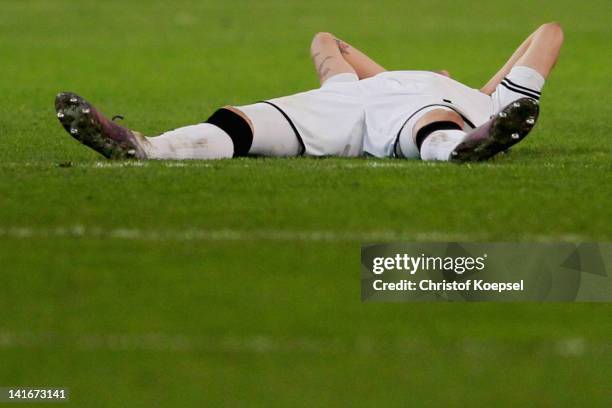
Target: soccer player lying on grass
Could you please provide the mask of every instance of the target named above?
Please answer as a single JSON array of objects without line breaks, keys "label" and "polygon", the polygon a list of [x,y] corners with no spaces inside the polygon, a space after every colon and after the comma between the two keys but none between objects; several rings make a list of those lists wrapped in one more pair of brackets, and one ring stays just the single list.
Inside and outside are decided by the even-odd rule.
[{"label": "soccer player lying on grass", "polygon": [[498,73],[480,90],[473,89],[450,78],[447,74],[424,71],[388,71],[357,49],[328,33],[316,33],[311,46],[312,57],[322,86],[318,89],[243,106],[227,106],[216,111],[206,122],[173,130],[156,137],[146,137],[109,120],[82,98],[72,93],[60,93],[56,99],[57,116],[66,130],[79,141],[110,159],[217,159],[253,155],[278,157],[287,156],[356,156],[395,157],[464,162],[486,160],[523,139],[534,126],[539,113],[538,103],[545,80],[556,63],[563,40],[562,30],[557,23],[548,23],[541,26],[524,41]]}]

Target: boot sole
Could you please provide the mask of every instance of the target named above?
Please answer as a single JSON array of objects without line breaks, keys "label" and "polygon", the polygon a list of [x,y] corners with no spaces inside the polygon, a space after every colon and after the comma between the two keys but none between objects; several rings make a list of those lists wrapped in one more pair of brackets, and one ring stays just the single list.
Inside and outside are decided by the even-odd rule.
[{"label": "boot sole", "polygon": [[93,107],[85,100],[81,97],[73,93],[68,92],[64,92],[57,95],[55,102],[55,106],[57,117],[64,128],[72,137],[109,159],[132,159],[136,158],[136,150],[125,143],[121,143],[105,136],[101,125],[98,119],[93,115]]},{"label": "boot sole", "polygon": [[522,98],[509,105],[497,114],[488,132],[490,134],[486,138],[474,141],[467,140],[459,145],[451,154],[450,161],[457,162],[475,162],[487,160],[499,153],[508,149],[525,138],[536,124],[539,113],[539,104],[536,100],[529,98]]}]

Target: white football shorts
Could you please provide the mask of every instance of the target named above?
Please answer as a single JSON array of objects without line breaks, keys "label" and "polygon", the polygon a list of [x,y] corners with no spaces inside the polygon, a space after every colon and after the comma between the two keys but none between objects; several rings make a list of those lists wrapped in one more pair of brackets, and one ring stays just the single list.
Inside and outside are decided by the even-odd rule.
[{"label": "white football shorts", "polygon": [[253,124],[254,132],[251,153],[274,156],[294,156],[298,155],[317,156],[360,156],[362,151],[364,127],[364,103],[358,77],[351,73],[342,73],[329,78],[320,88],[288,96],[271,99],[250,105],[235,107],[246,114]]},{"label": "white football shorts", "polygon": [[461,114],[465,122],[464,131],[468,131],[475,127],[482,125],[487,120],[513,102],[524,97],[529,97],[539,101],[541,93],[545,80],[538,72],[528,66],[515,66],[496,88],[491,97],[477,90],[451,80],[439,91],[446,96],[443,100],[448,103],[423,108],[410,117],[399,130],[393,153],[397,157],[416,159],[420,157],[420,153],[416,145],[416,134],[414,127],[420,118],[427,112],[436,108],[446,108],[454,110]]},{"label": "white football shorts", "polygon": [[540,74],[528,67],[514,67],[491,96],[441,75],[426,71],[388,71],[364,80],[359,80],[355,74],[345,73],[332,76],[318,89],[235,108],[245,113],[252,123],[254,130],[253,144],[250,153],[271,156],[360,156],[420,158],[413,131],[415,123],[428,111],[441,107],[454,110],[464,118],[466,131],[482,124],[510,103],[525,96],[538,99],[545,80]]}]

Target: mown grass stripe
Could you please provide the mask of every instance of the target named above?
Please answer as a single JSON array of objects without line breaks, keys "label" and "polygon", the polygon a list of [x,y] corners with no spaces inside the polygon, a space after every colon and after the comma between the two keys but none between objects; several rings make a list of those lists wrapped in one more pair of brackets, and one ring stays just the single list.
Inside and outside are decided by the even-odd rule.
[{"label": "mown grass stripe", "polygon": [[[106,228],[95,226],[72,225],[51,228],[20,226],[0,227],[0,237],[18,239],[29,239],[34,238],[43,239],[66,238],[113,239],[150,241],[245,241],[258,240],[281,241],[344,242],[416,241],[421,242],[450,242],[461,241],[465,242],[490,241],[491,235],[484,233],[450,233],[439,231],[417,232],[402,232],[386,230],[375,231],[287,230],[258,229],[250,230],[226,229],[152,229],[130,228]],[[570,233],[562,233],[553,235],[524,235],[518,240],[524,242],[581,242],[593,240],[593,238]]]},{"label": "mown grass stripe", "polygon": [[[285,336],[280,337],[260,334],[237,336],[233,335],[201,336],[155,332],[149,333],[107,333],[63,334],[59,332],[43,332],[15,331],[8,329],[0,329],[0,349],[8,349],[23,348],[27,349],[38,348],[52,349],[69,347],[74,350],[83,351],[130,352],[162,352],[187,353],[199,351],[229,353],[288,353],[339,354],[343,353],[358,354],[376,354],[395,353],[408,354],[419,353],[431,347],[431,343],[426,339],[417,337],[386,339],[367,336],[362,336],[352,339]],[[578,357],[588,353],[600,353],[609,351],[609,344],[588,341],[582,337],[569,337],[552,340],[534,340],[525,342],[530,348],[565,357]],[[448,347],[457,353],[470,356],[502,353],[510,347],[507,342],[493,339],[485,339],[463,338]]]}]

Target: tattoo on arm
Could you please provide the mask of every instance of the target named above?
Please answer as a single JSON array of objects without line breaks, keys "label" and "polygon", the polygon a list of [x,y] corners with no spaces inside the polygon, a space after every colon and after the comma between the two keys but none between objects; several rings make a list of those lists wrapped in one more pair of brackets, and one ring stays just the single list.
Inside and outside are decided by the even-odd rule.
[{"label": "tattoo on arm", "polygon": [[349,53],[348,49],[351,47],[346,43],[341,40],[337,39],[335,39],[336,42],[340,52],[343,55],[348,55]]},{"label": "tattoo on arm", "polygon": [[325,67],[326,62],[334,58],[333,56],[327,56],[322,59],[322,61],[318,64],[317,68],[317,72],[320,78],[323,78],[328,72],[329,74],[330,69],[329,67]]}]

